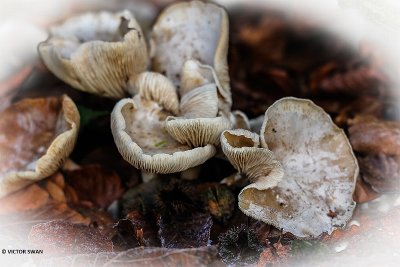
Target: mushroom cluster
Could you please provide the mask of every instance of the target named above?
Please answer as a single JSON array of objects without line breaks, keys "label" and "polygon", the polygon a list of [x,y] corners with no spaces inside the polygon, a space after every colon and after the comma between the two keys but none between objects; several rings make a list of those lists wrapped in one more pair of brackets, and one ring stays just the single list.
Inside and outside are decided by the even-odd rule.
[{"label": "mushroom cluster", "polygon": [[[277,101],[266,111],[259,134],[250,131],[258,123],[250,123],[243,111],[231,111],[232,102],[227,61],[228,43],[228,18],[224,9],[214,4],[194,1],[175,4],[164,10],[155,23],[149,37],[149,54],[146,37],[131,12],[110,13],[106,12],[83,14],[50,29],[50,37],[39,45],[39,53],[45,64],[57,77],[77,89],[118,100],[111,114],[111,127],[116,146],[124,159],[135,167],[145,172],[159,174],[181,172],[200,165],[217,154],[228,159],[238,172],[232,183],[240,181],[248,184],[241,191],[238,197],[239,207],[245,214],[289,232],[299,237],[316,237],[325,232],[331,233],[335,228],[343,226],[351,216],[355,205],[352,199],[358,168],[352,149],[343,131],[336,126],[324,111],[309,100],[293,98],[285,98]],[[1,140],[16,140],[0,146],[1,196],[54,173],[71,152],[75,143],[79,126],[79,114],[74,104],[66,95],[59,99],[38,99],[42,108],[57,108],[60,116],[45,119],[46,133],[40,146],[31,147],[22,161],[9,163],[10,159],[2,156],[8,154],[18,155],[25,140],[13,139],[7,127],[7,120],[17,120],[16,127],[30,132],[30,125],[25,125],[25,118],[13,118],[7,110],[0,115]],[[19,102],[12,109],[27,109],[27,116],[35,112],[36,104]]]},{"label": "mushroom cluster", "polygon": [[169,173],[180,172],[199,165],[215,155],[219,142],[219,137],[222,131],[235,127],[240,118],[248,119],[240,112],[231,112],[231,97],[227,61],[228,37],[228,20],[225,10],[215,5],[195,1],[193,2],[176,4],[166,9],[157,20],[150,35],[152,72],[143,72],[129,84],[129,92],[134,95],[133,99],[124,99],[117,103],[112,114],[112,129],[116,144],[123,157],[135,167],[151,173]]}]

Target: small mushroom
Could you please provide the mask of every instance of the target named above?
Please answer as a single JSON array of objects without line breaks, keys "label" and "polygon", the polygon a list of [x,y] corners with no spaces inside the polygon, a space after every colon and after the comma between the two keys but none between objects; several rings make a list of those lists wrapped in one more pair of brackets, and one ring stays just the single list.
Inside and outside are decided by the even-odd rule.
[{"label": "small mushroom", "polygon": [[331,233],[335,228],[344,226],[351,217],[355,206],[352,197],[358,172],[357,162],[345,133],[334,124],[328,114],[309,100],[288,97],[277,101],[266,111],[265,117],[260,136],[262,147],[270,149],[283,167],[284,176],[277,186],[267,190],[260,194],[255,190],[242,191],[239,207],[245,214],[289,232],[299,237],[316,237],[325,232]]},{"label": "small mushroom", "polygon": [[[124,158],[135,167],[151,173],[171,173],[183,171],[201,164],[216,154],[216,148],[211,144],[193,148],[178,142],[173,138],[169,134],[165,128],[165,122],[166,118],[172,115],[176,107],[175,105],[171,105],[168,101],[175,102],[179,100],[174,86],[168,82],[168,79],[160,74],[152,74],[153,78],[144,82],[139,89],[139,94],[132,99],[123,99],[117,103],[111,115],[112,131],[115,141],[119,151]],[[153,85],[162,85],[155,88],[152,88]]]},{"label": "small mushroom", "polygon": [[218,112],[225,116],[229,116],[232,104],[231,94],[229,88],[224,88],[219,79],[215,71],[211,66],[202,64],[196,60],[187,60],[184,64],[182,69],[181,76],[181,84],[179,88],[179,93],[182,98],[186,95],[189,95],[194,89],[205,85],[212,84],[216,87],[218,106]]},{"label": "small mushroom", "polygon": [[[220,85],[219,92],[226,100],[230,104],[231,98],[227,60],[228,44],[228,36],[229,26],[228,17],[224,9],[214,4],[197,1],[193,1],[174,4],[164,10],[157,20],[153,28],[150,41],[152,62],[153,69],[158,72],[163,73],[177,86],[181,84],[181,72],[186,61],[191,60],[196,60],[201,64],[200,69],[207,65],[213,72]],[[201,80],[200,74],[196,74]],[[193,65],[189,67],[197,67]]]},{"label": "small mushroom", "polygon": [[167,117],[165,124],[165,128],[174,139],[183,144],[193,147],[203,146],[208,144],[219,145],[219,137],[222,132],[223,131],[231,128],[231,122],[226,116],[218,116],[218,98],[215,84],[213,83],[203,85],[199,84],[192,86],[199,86],[199,87],[188,90],[183,95],[180,102],[181,117],[177,117],[171,116]]},{"label": "small mushroom", "polygon": [[223,152],[231,163],[238,171],[237,179],[247,179],[252,183],[241,190],[238,199],[240,208],[246,205],[250,202],[256,205],[262,205],[263,197],[266,190],[275,186],[283,178],[283,170],[281,165],[275,158],[272,152],[268,149],[259,147],[259,135],[243,129],[237,129],[233,130],[226,130],[221,135],[221,144]]},{"label": "small mushroom", "polygon": [[150,72],[142,72],[134,81],[134,86],[131,88],[136,88],[131,93],[132,95],[139,94],[146,99],[158,103],[162,106],[167,110],[174,114],[179,114],[179,102],[175,87],[171,82],[171,81],[164,76],[158,73]]},{"label": "small mushroom", "polygon": [[148,62],[147,50],[144,36],[139,25],[131,13],[127,10],[117,13],[100,12],[96,13],[89,13],[74,17],[50,29],[50,37],[38,46],[39,53],[45,64],[56,76],[73,87],[87,92],[113,98],[122,98],[126,93],[127,83],[147,68]]},{"label": "small mushroom", "polygon": [[12,105],[3,111],[0,115],[0,197],[18,190],[30,184],[49,176],[55,172],[69,156],[75,145],[78,133],[80,118],[78,111],[74,103],[68,96],[65,95],[59,98],[51,97],[47,98],[25,99]]},{"label": "small mushroom", "polygon": [[236,110],[231,112],[231,116],[230,120],[231,120],[233,125],[233,129],[239,129],[250,130],[251,126],[250,127],[250,122],[246,114],[239,110]]},{"label": "small mushroom", "polygon": [[206,84],[198,87],[189,91],[182,96],[180,102],[180,110],[185,118],[212,118],[217,116],[218,112],[218,100],[216,88],[215,84]]}]

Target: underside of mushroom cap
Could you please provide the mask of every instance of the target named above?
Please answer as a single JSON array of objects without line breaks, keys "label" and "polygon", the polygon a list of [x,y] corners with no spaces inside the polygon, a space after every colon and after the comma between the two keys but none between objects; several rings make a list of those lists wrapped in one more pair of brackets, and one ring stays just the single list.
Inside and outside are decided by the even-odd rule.
[{"label": "underside of mushroom cap", "polygon": [[214,156],[216,152],[215,146],[209,144],[202,147],[191,148],[178,142],[169,135],[165,128],[165,119],[172,114],[157,103],[143,98],[139,94],[132,99],[124,99],[118,102],[111,115],[111,124],[113,136],[119,151],[125,160],[137,168],[143,170],[153,173],[171,173],[183,171],[203,163],[208,159]]},{"label": "underside of mushroom cap", "polygon": [[196,60],[187,60],[184,64],[182,69],[181,76],[181,84],[179,88],[179,93],[183,100],[185,96],[190,95],[193,90],[197,90],[197,88],[204,86],[208,86],[212,85],[216,87],[216,100],[218,104],[217,107],[219,112],[227,117],[231,109],[232,103],[231,93],[229,88],[224,88],[219,79],[215,71],[211,66],[202,64]]},{"label": "underside of mushroom cap", "polygon": [[180,102],[180,110],[182,115],[186,118],[212,118],[217,116],[218,112],[218,100],[216,88],[215,84],[207,84],[196,88],[190,91],[183,95]]},{"label": "underside of mushroom cap", "polygon": [[113,98],[120,98],[126,95],[127,82],[147,68],[148,58],[145,40],[140,27],[129,10],[117,13],[100,12],[84,14],[70,19],[59,25],[51,28],[49,38],[38,46],[39,53],[45,64],[56,76],[73,87],[90,93]]},{"label": "underside of mushroom cap", "polygon": [[[289,232],[299,237],[316,237],[325,232],[330,233],[338,227],[343,227],[352,215],[355,204],[352,197],[358,172],[358,165],[348,140],[343,131],[336,126],[325,112],[311,101],[289,97],[277,101],[265,112],[265,119],[261,131],[261,142],[263,147],[268,147],[283,166],[284,176],[277,186],[266,191],[258,203],[247,202],[241,208],[243,212],[250,216]],[[252,191],[242,192],[243,197],[252,194]]]},{"label": "underside of mushroom cap", "polygon": [[153,28],[151,39],[151,54],[154,70],[161,73],[166,73],[166,76],[172,80],[175,85],[180,85],[180,76],[183,65],[188,60],[193,59],[198,61],[202,64],[211,66],[215,71],[223,90],[230,95],[229,78],[227,61],[228,43],[228,31],[229,26],[228,17],[224,9],[214,4],[197,1],[191,1],[174,4],[164,10],[157,20]]},{"label": "underside of mushroom cap", "polygon": [[195,147],[204,146],[208,144],[219,145],[220,141],[220,136],[223,131],[231,128],[231,124],[229,120],[225,117],[221,116],[222,117],[206,118],[196,118],[190,119],[183,117],[168,117],[165,123],[165,127],[168,132],[174,139],[183,144],[185,144],[191,147]]},{"label": "underside of mushroom cap", "polygon": [[171,82],[168,78],[161,74],[152,72],[144,72],[137,76],[131,89],[133,90],[132,95],[139,94],[145,99],[155,102],[159,104],[166,110],[173,113],[177,115],[179,112],[179,101],[175,86]]},{"label": "underside of mushroom cap", "polygon": [[243,188],[238,197],[239,204],[239,208],[245,207],[249,203],[253,203],[256,205],[260,205],[259,200],[263,198],[265,190],[276,186],[283,176],[283,170],[281,165],[274,157],[273,153],[269,150],[265,148],[259,148],[259,137],[257,134],[241,129],[223,131],[221,138],[221,145],[224,153],[233,166],[239,171],[240,178],[247,178],[251,184]]},{"label": "underside of mushroom cap", "polygon": [[51,97],[47,98],[25,99],[12,105],[0,114],[0,197],[20,189],[30,184],[47,177],[55,172],[68,157],[72,151],[75,145],[79,129],[80,117],[77,109],[73,101],[67,96],[63,96],[59,98]]}]

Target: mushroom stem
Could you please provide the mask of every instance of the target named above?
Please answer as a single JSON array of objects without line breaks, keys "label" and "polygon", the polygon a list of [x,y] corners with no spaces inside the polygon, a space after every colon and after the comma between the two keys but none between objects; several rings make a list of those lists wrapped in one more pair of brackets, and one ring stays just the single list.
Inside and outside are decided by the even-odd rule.
[{"label": "mushroom stem", "polygon": [[238,172],[239,173],[236,173],[226,177],[220,181],[221,184],[225,184],[229,186],[233,186],[234,185],[239,186],[244,186],[248,183],[248,179],[242,174]]},{"label": "mushroom stem", "polygon": [[181,173],[181,178],[184,180],[196,180],[199,176],[201,170],[200,166],[197,166],[186,170],[182,172]]},{"label": "mushroom stem", "polygon": [[155,173],[153,173],[145,171],[141,171],[141,176],[143,183],[147,183],[151,181],[153,179],[157,177],[157,174]]}]

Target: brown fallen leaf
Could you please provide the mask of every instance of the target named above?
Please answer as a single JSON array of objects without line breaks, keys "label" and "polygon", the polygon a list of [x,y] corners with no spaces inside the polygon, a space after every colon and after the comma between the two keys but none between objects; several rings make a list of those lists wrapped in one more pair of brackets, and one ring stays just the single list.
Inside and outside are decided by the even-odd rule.
[{"label": "brown fallen leaf", "polygon": [[353,148],[355,151],[364,154],[377,154],[382,153],[388,155],[400,155],[400,122],[388,121],[371,121],[369,122],[361,122],[357,124],[352,125],[349,129],[349,138]]},{"label": "brown fallen leaf", "polygon": [[[65,186],[64,176],[58,172],[39,183],[36,183],[29,186],[0,199],[1,206],[0,211],[0,215],[11,215],[20,218],[17,222],[21,222],[28,221],[33,219],[38,220],[50,220],[59,218],[67,220],[74,217],[73,221],[82,222],[88,222],[85,218],[77,212],[69,207],[66,202],[67,197],[64,191],[69,188]],[[64,214],[66,218],[62,218]]]},{"label": "brown fallen leaf", "polygon": [[74,266],[136,266],[140,267],[145,266],[163,267],[170,266],[181,266],[186,267],[197,266],[201,267],[210,266],[224,266],[217,258],[217,250],[215,246],[208,246],[206,247],[183,249],[171,249],[154,247],[130,249],[122,252],[114,252],[91,254],[81,254],[72,256],[51,258],[42,260],[39,265],[40,267],[53,266],[67,267]]},{"label": "brown fallen leaf", "polygon": [[24,67],[13,75],[5,80],[0,81],[0,111],[4,109],[8,106],[9,106],[11,102],[13,97],[14,97],[18,90],[17,89],[26,78],[31,74],[33,66],[27,66],[25,67]]},{"label": "brown fallen leaf", "polygon": [[358,175],[356,183],[355,190],[353,194],[353,200],[358,203],[361,203],[368,202],[380,196],[380,194],[379,194],[373,190],[372,189],[370,185],[364,182],[360,175]]},{"label": "brown fallen leaf", "polygon": [[384,92],[383,88],[388,84],[388,78],[381,72],[377,69],[372,68],[369,66],[361,66],[353,69],[350,69],[343,73],[337,73],[332,76],[324,78],[316,87],[323,92],[329,93],[340,94],[342,93],[352,95],[360,95],[365,94],[378,95]]},{"label": "brown fallen leaf", "polygon": [[114,235],[112,239],[113,244],[116,251],[123,251],[132,248],[140,247],[145,245],[143,239],[144,234],[143,233],[143,229],[135,226],[130,220],[126,219],[121,219],[115,224],[114,228],[116,233]]},{"label": "brown fallen leaf", "polygon": [[358,159],[363,180],[370,185],[375,192],[383,194],[384,193],[400,193],[400,156],[388,156],[381,153],[377,155],[368,155],[364,157],[359,157]]},{"label": "brown fallen leaf", "polygon": [[318,87],[321,82],[322,81],[328,76],[332,74],[335,70],[337,70],[339,64],[335,61],[329,61],[316,69],[310,73],[309,82],[309,87],[311,91],[315,93],[318,92]]},{"label": "brown fallen leaf", "polygon": [[116,171],[120,177],[125,188],[131,188],[138,184],[141,180],[140,176],[140,172],[130,164],[123,159],[120,153],[119,153],[115,144],[105,146],[97,147],[84,156],[80,163],[83,165],[90,165],[97,164],[102,166],[103,168]]},{"label": "brown fallen leaf", "polygon": [[52,221],[43,223],[33,226],[29,235],[29,245],[35,248],[44,250],[46,256],[56,256],[86,253],[90,253],[109,252],[113,251],[113,244],[110,240],[101,235],[101,233],[95,228],[84,225],[73,224],[66,221]]},{"label": "brown fallen leaf", "polygon": [[107,208],[111,203],[122,195],[123,191],[120,178],[116,172],[105,169],[99,165],[86,165],[79,169],[67,172],[67,182],[74,190],[81,201],[90,201],[96,206],[102,208]]},{"label": "brown fallen leaf", "polygon": [[291,246],[289,245],[284,245],[280,242],[278,242],[272,245],[271,245],[263,251],[260,255],[260,257],[257,263],[257,267],[270,266],[282,266],[287,265],[290,261],[292,255],[291,254]]},{"label": "brown fallen leaf", "polygon": [[195,212],[189,215],[179,217],[167,218],[161,215],[157,222],[159,229],[159,237],[161,241],[161,246],[167,248],[190,248],[206,246],[209,244],[211,228],[213,224],[210,214],[206,213]]},{"label": "brown fallen leaf", "polygon": [[354,119],[361,116],[364,117],[381,118],[383,115],[384,107],[384,103],[375,97],[369,96],[364,95],[359,97],[355,100],[346,105],[340,109],[339,113],[334,119],[336,124],[341,127],[345,127],[355,123]]},{"label": "brown fallen leaf", "polygon": [[47,203],[49,198],[49,193],[47,192],[36,184],[33,184],[29,186],[13,193],[0,199],[0,215],[27,211],[37,209],[41,207]]},{"label": "brown fallen leaf", "polygon": [[139,211],[131,211],[126,217],[132,224],[136,228],[135,234],[140,243],[147,247],[152,247],[161,246],[160,240],[158,234],[158,228],[156,220],[151,215],[145,216]]},{"label": "brown fallen leaf", "polygon": [[30,230],[33,225],[40,223],[58,219],[76,223],[84,224],[88,225],[92,219],[81,214],[69,206],[65,201],[66,197],[62,188],[65,184],[62,174],[57,173],[46,180],[31,185],[5,197],[0,200],[0,232],[9,234],[10,240],[8,244],[13,243],[23,245],[27,244],[27,238]]}]

